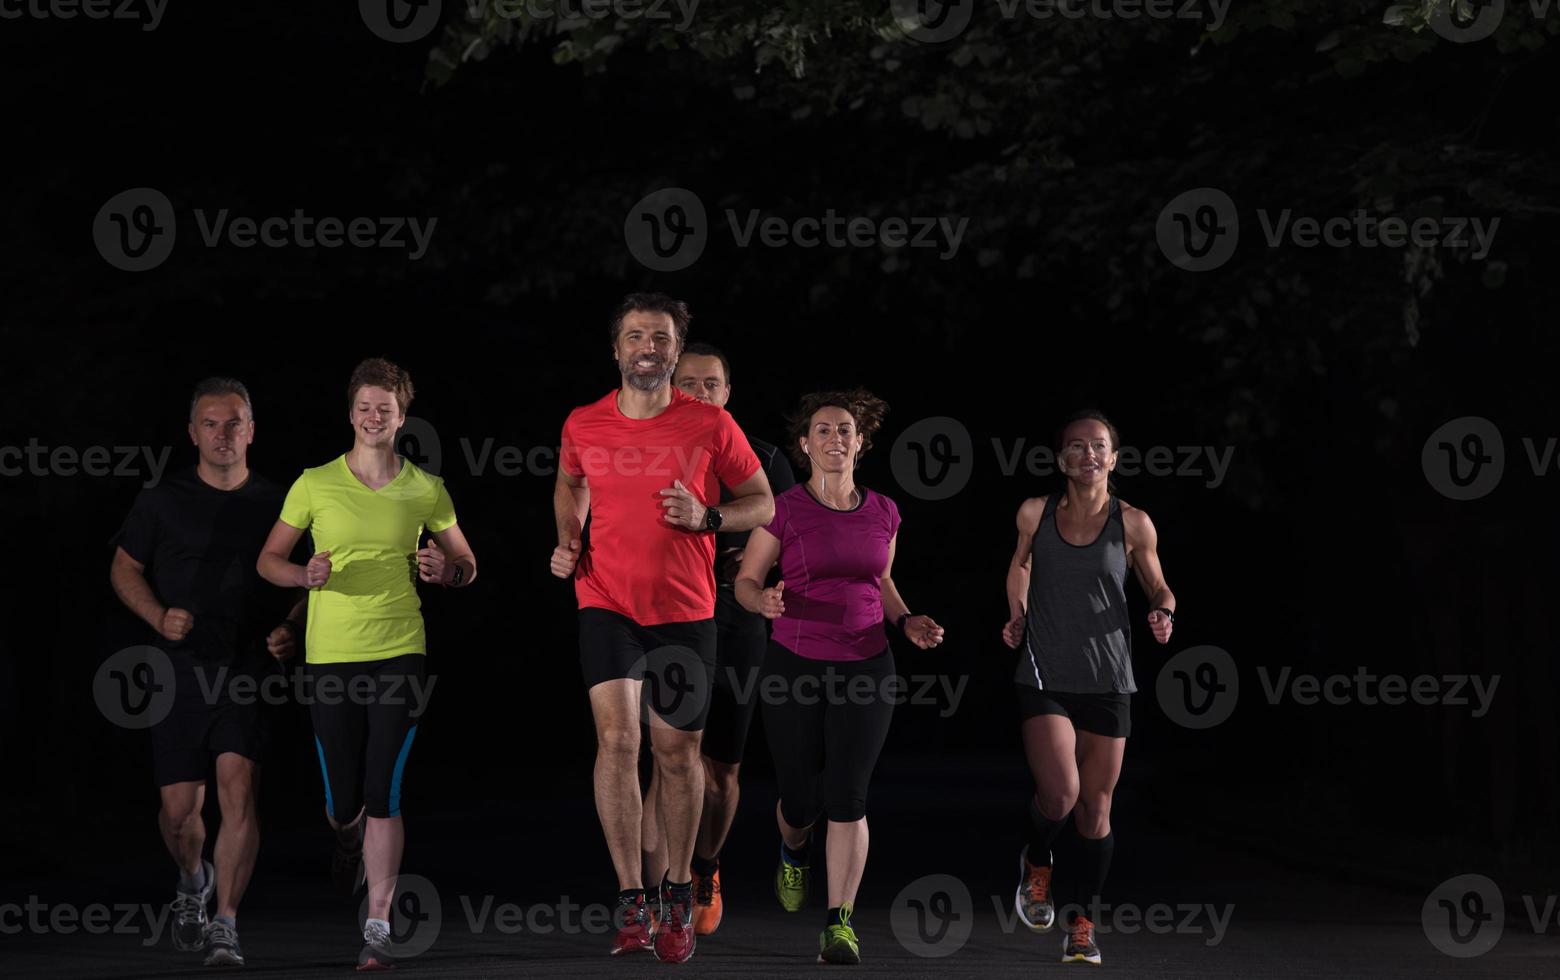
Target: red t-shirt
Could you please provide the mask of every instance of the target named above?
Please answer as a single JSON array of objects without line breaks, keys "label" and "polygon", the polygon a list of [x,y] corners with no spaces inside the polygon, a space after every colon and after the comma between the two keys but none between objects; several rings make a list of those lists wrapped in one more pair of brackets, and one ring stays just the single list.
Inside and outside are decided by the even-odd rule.
[{"label": "red t-shirt", "polygon": [[579,606],[608,609],[645,626],[710,619],[715,613],[714,534],[676,528],[665,521],[660,491],[680,480],[704,505],[718,505],[720,483],[733,488],[754,476],[761,464],[731,414],[673,388],[670,406],[652,419],[630,419],[617,408],[617,389],[596,402],[572,410],[562,430],[560,462],[570,476],[584,476],[590,492],[590,540],[576,568],[575,583]]}]

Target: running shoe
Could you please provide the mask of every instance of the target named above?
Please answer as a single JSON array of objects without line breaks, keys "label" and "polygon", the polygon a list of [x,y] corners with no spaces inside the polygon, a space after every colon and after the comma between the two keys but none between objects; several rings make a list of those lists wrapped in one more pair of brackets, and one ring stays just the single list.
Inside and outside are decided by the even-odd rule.
[{"label": "running shoe", "polygon": [[786,911],[795,912],[802,910],[806,906],[810,888],[810,867],[805,865],[794,865],[787,860],[782,846],[781,857],[775,874],[774,888],[777,899]]},{"label": "running shoe", "polygon": [[1064,940],[1061,963],[1089,963],[1098,966],[1101,962],[1100,952],[1095,942],[1093,923],[1087,918],[1081,915],[1076,917]]},{"label": "running shoe", "polygon": [[366,868],[363,858],[363,842],[366,817],[360,817],[353,837],[344,842],[338,833],[331,861],[331,876],[335,888],[344,895],[354,895],[366,882]]},{"label": "running shoe", "polygon": [[655,955],[662,962],[682,963],[688,960],[693,954],[696,942],[696,935],[692,920],[692,896],[680,901],[673,899],[664,880],[661,886],[661,918],[653,939]]},{"label": "running shoe", "polygon": [[653,931],[650,914],[642,894],[632,899],[620,896],[615,916],[618,926],[611,953],[615,955],[633,951],[651,949],[653,944]]},{"label": "running shoe", "polygon": [[236,928],[218,919],[213,919],[206,928],[206,946],[209,951],[204,961],[205,966],[243,966],[245,962],[237,936]]},{"label": "running shoe", "polygon": [[818,962],[834,964],[860,964],[859,940],[849,922],[853,909],[851,903],[845,903],[841,908],[841,922],[837,924],[828,926],[821,935]]},{"label": "running shoe", "polygon": [[205,880],[204,887],[198,892],[176,891],[176,897],[170,905],[173,921],[172,941],[175,948],[181,951],[199,951],[206,945],[207,907],[215,887],[215,869],[210,862],[203,859],[201,863]]},{"label": "running shoe", "polygon": [[1030,929],[1039,932],[1048,931],[1054,926],[1055,910],[1051,895],[1052,865],[1034,865],[1028,861],[1028,846],[1021,852],[1020,867],[1021,880],[1015,895],[1015,909],[1021,921]]},{"label": "running shoe", "polygon": [[364,946],[359,956],[356,970],[361,971],[378,971],[394,969],[396,965],[396,958],[392,950],[392,942],[388,929],[377,922],[367,922],[363,930]]},{"label": "running shoe", "polygon": [[695,873],[693,880],[694,902],[694,922],[696,934],[702,936],[710,935],[717,929],[723,917],[723,903],[720,884],[720,873],[718,867],[711,875],[705,876]]}]

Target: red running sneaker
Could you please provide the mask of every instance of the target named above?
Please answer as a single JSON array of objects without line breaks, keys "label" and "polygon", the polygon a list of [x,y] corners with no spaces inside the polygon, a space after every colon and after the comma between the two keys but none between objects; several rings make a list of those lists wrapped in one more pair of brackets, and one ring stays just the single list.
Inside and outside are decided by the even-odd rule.
[{"label": "red running sneaker", "polygon": [[617,910],[618,929],[613,943],[612,954],[617,955],[632,951],[652,949],[653,945],[653,934],[649,913],[642,893],[633,899],[619,897]]},{"label": "red running sneaker", "polygon": [[696,935],[692,920],[692,891],[679,900],[673,897],[668,887],[663,882],[660,924],[654,936],[654,946],[656,957],[663,962],[681,963],[686,961],[694,954]]}]

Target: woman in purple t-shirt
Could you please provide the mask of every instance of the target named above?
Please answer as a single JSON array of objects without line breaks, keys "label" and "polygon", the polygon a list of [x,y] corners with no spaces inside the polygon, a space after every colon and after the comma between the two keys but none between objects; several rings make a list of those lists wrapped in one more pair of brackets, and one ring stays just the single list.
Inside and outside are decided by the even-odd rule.
[{"label": "woman in purple t-shirt", "polygon": [[[865,805],[868,783],[891,722],[896,680],[884,622],[892,621],[922,650],[941,644],[944,630],[927,616],[911,614],[890,578],[900,517],[893,501],[854,483],[854,470],[888,408],[869,392],[859,391],[808,394],[791,420],[789,451],[808,480],[775,497],[775,520],[751,533],[734,589],[741,605],[774,621],[759,688],[766,733],[774,758],[780,793],[776,816],[782,839],[774,890],[786,911],[798,911],[807,904],[811,831],[819,815],[827,815],[828,919],[820,943],[820,962],[859,963],[859,943],[849,921],[869,847]],[[781,575],[776,587],[764,589],[763,581],[778,559]]]}]

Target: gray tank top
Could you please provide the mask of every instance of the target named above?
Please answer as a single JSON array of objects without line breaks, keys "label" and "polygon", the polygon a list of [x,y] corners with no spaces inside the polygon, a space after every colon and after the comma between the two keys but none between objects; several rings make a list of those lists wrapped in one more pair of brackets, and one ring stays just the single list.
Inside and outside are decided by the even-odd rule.
[{"label": "gray tank top", "polygon": [[1042,689],[1068,693],[1135,693],[1130,654],[1130,621],[1124,586],[1127,571],[1124,527],[1118,498],[1110,496],[1107,519],[1096,540],[1085,546],[1074,546],[1062,538],[1053,513],[1061,494],[1050,495],[1033,538],[1027,613],[1027,638],[1016,667],[1015,682]]}]

